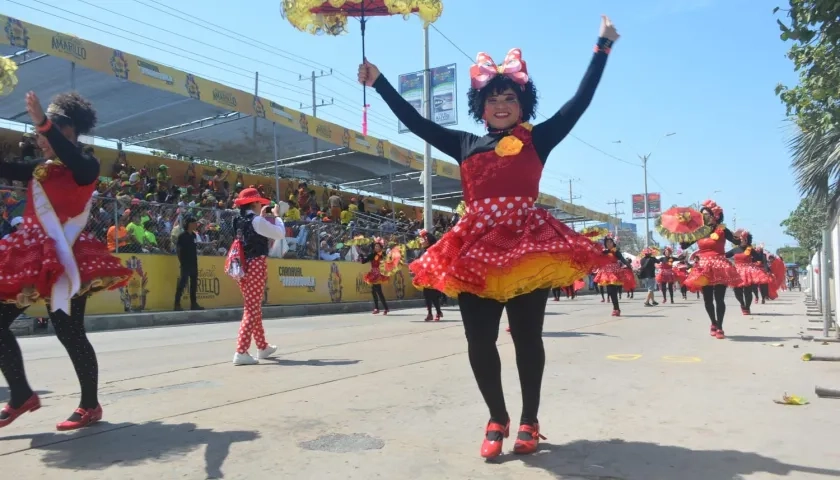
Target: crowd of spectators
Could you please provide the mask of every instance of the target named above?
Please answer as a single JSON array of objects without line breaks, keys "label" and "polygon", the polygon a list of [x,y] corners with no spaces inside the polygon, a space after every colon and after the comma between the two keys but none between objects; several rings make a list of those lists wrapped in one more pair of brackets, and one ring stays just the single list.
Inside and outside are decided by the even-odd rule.
[{"label": "crowd of spectators", "polygon": [[[154,172],[128,164],[124,151],[120,152],[109,171],[103,171],[95,191],[88,229],[104,242],[112,252],[175,254],[175,241],[182,231],[181,221],[188,216],[196,217],[200,225],[196,233],[199,255],[225,255],[234,238],[233,220],[238,214],[232,203],[239,192],[246,187],[255,187],[267,198],[264,185],[230,184],[227,171],[218,168],[212,178],[194,177],[179,183],[169,175],[167,164],[160,164]],[[369,207],[362,196],[349,197],[334,189],[322,197],[320,205],[317,193],[304,181],[299,181],[295,192],[285,199],[291,206],[284,219],[287,226],[287,240],[271,247],[272,257],[331,260],[356,260],[361,252],[351,245],[360,244],[359,238],[383,237],[390,243],[408,245],[410,259],[418,252],[412,252],[417,233],[422,226],[420,220],[408,218],[403,211],[395,212],[384,206],[376,211],[366,211]],[[0,180],[0,238],[14,231],[23,211],[25,184]],[[3,162],[33,162],[39,155],[34,138],[24,135],[18,151],[2,151]],[[458,217],[448,218],[438,213],[435,219],[435,232],[439,235],[451,228]]]}]

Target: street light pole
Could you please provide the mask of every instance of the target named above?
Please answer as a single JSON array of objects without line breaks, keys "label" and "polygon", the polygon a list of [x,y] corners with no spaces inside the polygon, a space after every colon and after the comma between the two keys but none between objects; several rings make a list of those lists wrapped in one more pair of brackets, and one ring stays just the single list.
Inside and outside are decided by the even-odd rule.
[{"label": "street light pole", "polygon": [[639,156],[642,161],[643,170],[644,174],[644,204],[645,226],[646,235],[645,238],[645,248],[649,248],[650,238],[649,211],[648,194],[648,185],[647,162],[650,155]]}]

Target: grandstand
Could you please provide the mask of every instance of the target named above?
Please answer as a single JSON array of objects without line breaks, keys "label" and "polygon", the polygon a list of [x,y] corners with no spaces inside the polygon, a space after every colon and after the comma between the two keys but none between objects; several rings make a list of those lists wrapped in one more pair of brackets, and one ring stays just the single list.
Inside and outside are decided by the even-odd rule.
[{"label": "grandstand", "polygon": [[[59,92],[75,89],[92,101],[97,109],[100,121],[94,136],[116,142],[122,148],[135,147],[171,153],[183,158],[193,157],[216,160],[244,167],[249,174],[269,176],[273,180],[276,168],[281,178],[314,180],[340,189],[417,202],[423,200],[423,189],[417,178],[424,167],[421,154],[300,112],[259,96],[258,75],[255,92],[245,92],[124,52],[1,15],[4,31],[0,38],[0,53],[19,64],[17,92],[0,99],[0,119],[23,123],[28,121],[21,92],[33,90],[46,99]],[[433,166],[433,204],[451,210],[461,201],[460,171],[455,164],[435,159]],[[559,219],[568,222],[588,221],[618,223],[618,219],[541,193],[537,203],[552,210]]]}]

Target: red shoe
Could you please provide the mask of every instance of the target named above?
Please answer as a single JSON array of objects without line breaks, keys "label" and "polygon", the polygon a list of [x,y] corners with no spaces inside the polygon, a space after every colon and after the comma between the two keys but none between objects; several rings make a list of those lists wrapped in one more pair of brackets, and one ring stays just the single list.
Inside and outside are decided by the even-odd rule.
[{"label": "red shoe", "polygon": [[710,335],[714,337],[715,336],[717,335],[717,331],[718,331],[717,327],[714,325],[712,325],[710,329]]},{"label": "red shoe", "polygon": [[8,404],[3,407],[2,412],[6,414],[6,418],[0,420],[0,428],[7,426],[17,419],[17,418],[25,413],[37,411],[41,406],[39,397],[33,393],[19,408],[15,409]]},{"label": "red shoe", "polygon": [[510,333],[510,327],[508,327],[510,326],[506,327],[506,332],[509,333]]},{"label": "red shoe", "polygon": [[382,314],[385,315],[387,315],[389,312],[389,310],[385,309],[387,310],[384,310]]},{"label": "red shoe", "polygon": [[558,302],[560,299],[557,297],[556,296],[553,300],[556,302]]},{"label": "red shoe", "polygon": [[535,453],[537,451],[540,439],[545,440],[547,438],[539,433],[539,423],[534,424],[520,425],[518,435],[514,445],[514,453],[522,455]]},{"label": "red shoe", "polygon": [[74,430],[86,427],[101,420],[103,415],[103,410],[101,406],[98,406],[93,409],[87,409],[77,408],[71,416],[71,418],[56,425],[57,431],[67,431]]},{"label": "red shoe", "polygon": [[442,314],[438,314],[434,317],[434,321],[436,322],[440,322],[441,318],[442,318]]},{"label": "red shoe", "polygon": [[372,313],[373,314],[379,314],[380,312],[380,310],[378,309],[374,309]]},{"label": "red shoe", "polygon": [[615,310],[613,316],[619,317],[621,316],[621,312],[620,310],[616,310],[616,312]]},{"label": "red shoe", "polygon": [[429,322],[433,320],[433,317],[431,313],[428,313],[424,320],[425,322]]},{"label": "red shoe", "polygon": [[605,303],[605,299],[603,299],[602,298],[601,303]]},{"label": "red shoe", "polygon": [[718,339],[725,339],[725,335],[723,330],[717,330],[715,336]]},{"label": "red shoe", "polygon": [[500,455],[502,451],[503,439],[509,437],[510,424],[509,420],[504,426],[491,420],[486,427],[485,438],[482,444],[480,453],[483,458],[490,459],[494,458]]},{"label": "red shoe", "polygon": [[749,309],[743,308],[741,310],[743,315],[745,316],[749,316],[751,314]]}]

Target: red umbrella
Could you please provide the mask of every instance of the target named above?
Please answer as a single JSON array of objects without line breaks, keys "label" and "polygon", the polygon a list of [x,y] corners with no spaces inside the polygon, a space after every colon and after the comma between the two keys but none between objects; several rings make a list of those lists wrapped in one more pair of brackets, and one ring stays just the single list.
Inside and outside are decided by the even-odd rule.
[{"label": "red umbrella", "polygon": [[707,236],[711,233],[711,228],[705,224],[702,213],[696,210],[686,207],[674,207],[662,213],[656,220],[656,228],[659,234],[668,240],[675,243],[691,243]]},{"label": "red umbrella", "polygon": [[[417,14],[427,25],[437,20],[443,11],[442,0],[281,0],[281,13],[296,29],[315,34],[339,35],[346,32],[348,18],[359,18],[361,27],[363,61],[365,58],[365,30],[367,19],[373,16],[385,16]],[[369,106],[366,101],[366,90],[363,86],[363,110],[362,133],[367,136],[367,110]]]},{"label": "red umbrella", "polygon": [[597,242],[603,239],[610,234],[609,229],[603,227],[594,226],[583,228],[580,232],[583,236],[587,237],[594,242]]}]

